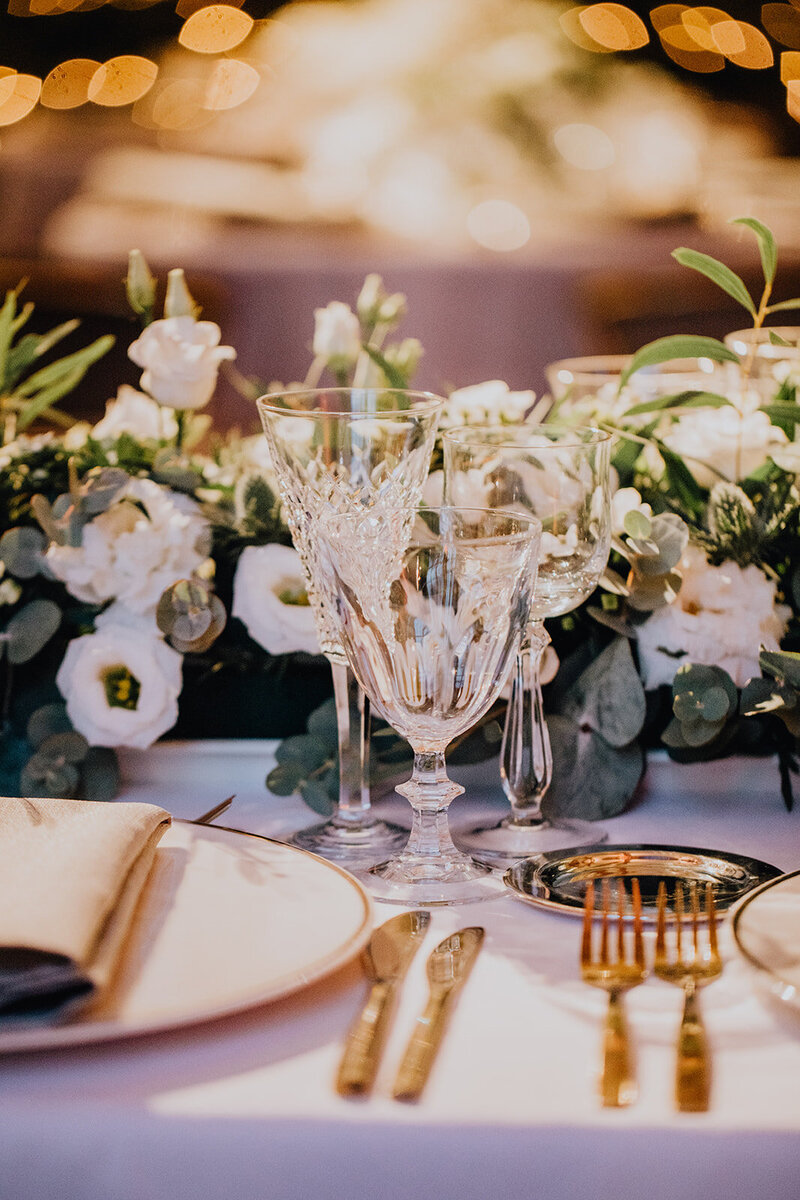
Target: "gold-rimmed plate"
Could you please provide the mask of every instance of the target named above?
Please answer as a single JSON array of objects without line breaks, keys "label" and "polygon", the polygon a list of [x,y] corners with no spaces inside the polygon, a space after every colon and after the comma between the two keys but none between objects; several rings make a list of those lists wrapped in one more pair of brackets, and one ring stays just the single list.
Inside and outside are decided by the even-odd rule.
[{"label": "gold-rimmed plate", "polygon": [[[517,862],[504,875],[504,883],[516,897],[539,907],[573,915],[582,913],[587,883],[605,879],[622,881],[625,887],[635,876],[640,882],[643,921],[653,924],[656,919],[656,898],[659,882],[665,881],[670,893],[677,881],[703,886],[712,884],[717,912],[724,912],[754,887],[781,874],[777,868],[760,860],[724,851],[648,844],[617,845],[597,844],[576,849],[549,852]],[[597,889],[594,903],[599,907],[602,901]]]},{"label": "gold-rimmed plate", "polygon": [[732,928],[736,948],[753,971],[755,980],[760,992],[796,1019],[800,1019],[800,869],[764,883],[744,898],[733,915]]},{"label": "gold-rimmed plate", "polygon": [[361,884],[342,868],[300,848],[229,828],[175,821],[161,841],[120,967],[111,987],[94,1004],[68,1023],[46,1026],[0,1025],[0,1053],[46,1049],[129,1038],[211,1020],[285,997],[335,971],[359,953],[368,939],[372,925],[372,902]]}]

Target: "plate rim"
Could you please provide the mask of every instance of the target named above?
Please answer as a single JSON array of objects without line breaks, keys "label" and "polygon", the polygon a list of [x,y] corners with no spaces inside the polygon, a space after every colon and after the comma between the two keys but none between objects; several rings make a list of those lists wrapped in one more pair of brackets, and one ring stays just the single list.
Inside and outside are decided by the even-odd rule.
[{"label": "plate rim", "polygon": [[[736,852],[661,843],[628,842],[611,844],[599,842],[585,846],[566,848],[560,851],[546,851],[540,854],[521,858],[504,872],[503,881],[510,894],[521,901],[546,910],[575,917],[583,916],[583,906],[580,902],[568,903],[521,890],[512,880],[512,876],[522,863],[556,862],[560,859],[588,853],[604,854],[622,851],[646,850],[653,851],[666,851],[715,857],[738,865],[753,864],[775,873],[761,881],[750,890],[734,900],[724,911],[728,913],[756,890],[785,874],[772,864],[751,855],[743,855]],[[655,923],[655,915],[645,914],[642,920],[647,924]]]},{"label": "plate rim", "polygon": [[738,901],[736,906],[731,913],[731,926],[734,943],[738,951],[747,962],[761,973],[769,976],[776,981],[782,981],[782,977],[752,954],[744,946],[740,938],[739,927],[741,916],[750,904],[766,891],[790,879],[800,877],[800,867],[788,872],[783,872],[775,878],[767,880],[748,892]]},{"label": "plate rim", "polygon": [[358,927],[340,946],[324,955],[303,972],[302,980],[297,981],[296,974],[281,977],[270,987],[227,1004],[172,1016],[164,1016],[128,1025],[119,1021],[83,1021],[77,1019],[60,1024],[19,1026],[0,1031],[0,1055],[61,1049],[121,1041],[163,1033],[211,1022],[272,1003],[303,990],[350,962],[366,945],[374,925],[374,902],[362,883],[342,866],[308,850],[265,835],[212,823],[200,825],[190,820],[173,817],[173,825],[192,826],[196,837],[220,832],[258,840],[310,859],[345,879],[363,903],[363,914]]}]

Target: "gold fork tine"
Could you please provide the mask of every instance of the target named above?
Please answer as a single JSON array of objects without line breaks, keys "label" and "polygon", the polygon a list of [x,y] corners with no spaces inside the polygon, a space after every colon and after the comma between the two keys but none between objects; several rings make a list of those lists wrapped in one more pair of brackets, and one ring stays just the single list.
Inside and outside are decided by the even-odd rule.
[{"label": "gold fork tine", "polygon": [[645,969],[645,954],[642,927],[642,911],[640,886],[638,877],[634,877],[632,881],[632,891],[634,922],[634,959],[637,965],[643,970]]},{"label": "gold fork tine", "polygon": [[[710,1066],[707,1040],[699,1005],[699,988],[719,977],[723,967],[718,953],[716,923],[712,885],[706,884],[705,907],[708,921],[707,946],[702,948],[700,901],[696,885],[691,885],[686,898],[682,882],[676,881],[673,901],[675,953],[672,957],[667,950],[666,923],[666,887],[659,884],[654,969],[657,976],[684,989],[684,1006],[678,1038],[676,1081],[676,1104],[680,1111],[691,1112],[707,1111],[710,1099]],[[691,950],[684,954],[682,944],[682,928],[685,915],[691,917],[691,933],[686,929],[686,937],[691,939]]]},{"label": "gold fork tine", "polygon": [[591,959],[591,947],[592,923],[594,908],[594,884],[591,880],[587,885],[584,901],[584,909],[581,951],[581,962],[582,966],[588,965]]},{"label": "gold fork tine", "polygon": [[604,878],[601,885],[602,911],[600,962],[602,966],[607,966],[609,962],[608,951],[608,921],[609,899],[609,885],[608,880]]}]

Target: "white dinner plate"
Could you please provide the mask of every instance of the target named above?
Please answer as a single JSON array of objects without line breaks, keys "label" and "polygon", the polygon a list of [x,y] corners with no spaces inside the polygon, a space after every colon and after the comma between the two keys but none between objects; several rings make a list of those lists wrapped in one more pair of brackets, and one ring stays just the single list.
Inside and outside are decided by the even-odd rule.
[{"label": "white dinner plate", "polygon": [[174,822],[159,844],[154,867],[136,917],[123,962],[110,991],[77,1019],[61,1025],[8,1027],[0,1032],[0,1053],[84,1044],[145,1034],[212,1019],[283,997],[343,966],[365,946],[372,926],[372,901],[357,880],[336,865],[296,847],[227,828]]}]

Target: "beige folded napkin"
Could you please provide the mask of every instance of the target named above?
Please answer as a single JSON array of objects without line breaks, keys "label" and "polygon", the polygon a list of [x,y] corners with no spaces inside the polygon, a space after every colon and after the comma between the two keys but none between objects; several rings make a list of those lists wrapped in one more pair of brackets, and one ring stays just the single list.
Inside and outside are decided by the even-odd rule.
[{"label": "beige folded napkin", "polygon": [[0,1020],[64,1017],[109,983],[159,843],[171,820],[168,812],[154,805],[122,802],[100,803],[79,800],[0,798]]}]

